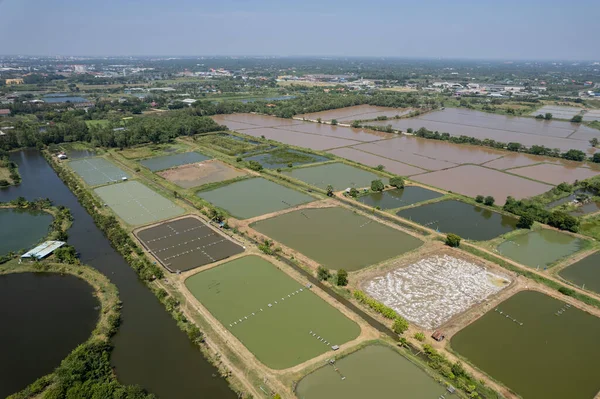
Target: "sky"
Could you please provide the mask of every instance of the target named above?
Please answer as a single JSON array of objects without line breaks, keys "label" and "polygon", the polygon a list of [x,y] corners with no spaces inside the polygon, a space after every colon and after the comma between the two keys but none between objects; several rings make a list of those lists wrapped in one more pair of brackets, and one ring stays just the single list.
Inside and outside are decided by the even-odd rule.
[{"label": "sky", "polygon": [[343,0],[211,0],[0,0],[0,55],[38,55],[139,56],[146,55],[179,56],[225,55],[334,56],[372,56],[426,58],[593,60],[600,60],[599,22],[600,0],[373,0],[369,1]]}]

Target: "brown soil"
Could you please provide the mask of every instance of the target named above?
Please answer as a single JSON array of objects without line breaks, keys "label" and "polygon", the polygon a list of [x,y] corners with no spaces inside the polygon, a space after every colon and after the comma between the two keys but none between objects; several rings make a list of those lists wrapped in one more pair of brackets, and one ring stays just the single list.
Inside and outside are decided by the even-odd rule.
[{"label": "brown soil", "polygon": [[179,167],[166,170],[156,173],[160,176],[174,183],[183,188],[188,188],[197,187],[205,184],[218,182],[228,180],[246,175],[244,171],[232,167],[218,160],[208,160],[203,162],[184,165]]}]

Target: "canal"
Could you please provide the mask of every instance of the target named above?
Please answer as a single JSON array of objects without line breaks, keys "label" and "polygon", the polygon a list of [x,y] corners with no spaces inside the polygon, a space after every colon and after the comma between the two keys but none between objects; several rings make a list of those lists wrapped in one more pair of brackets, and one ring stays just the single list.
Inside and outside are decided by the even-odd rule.
[{"label": "canal", "polygon": [[40,153],[34,149],[11,154],[11,159],[18,164],[23,181],[21,185],[0,189],[0,201],[8,201],[22,196],[29,200],[48,197],[57,205],[64,205],[70,209],[74,217],[74,222],[69,232],[69,244],[73,245],[81,255],[81,261],[95,268],[107,276],[118,287],[120,298],[123,302],[122,321],[119,331],[113,339],[114,349],[111,360],[120,381],[126,384],[137,384],[162,398],[232,398],[236,396],[225,380],[217,376],[217,371],[179,328],[160,303],[123,259],[113,248],[75,197],[58,177]]}]

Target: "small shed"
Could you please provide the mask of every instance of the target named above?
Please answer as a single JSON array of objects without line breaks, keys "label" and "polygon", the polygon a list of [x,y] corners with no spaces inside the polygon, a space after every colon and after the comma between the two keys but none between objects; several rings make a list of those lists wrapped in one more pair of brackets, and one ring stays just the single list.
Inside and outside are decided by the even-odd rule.
[{"label": "small shed", "polygon": [[434,339],[439,342],[440,342],[445,339],[445,334],[441,331],[437,330],[430,336]]},{"label": "small shed", "polygon": [[27,252],[21,256],[21,259],[26,259],[39,260],[45,258],[51,254],[57,249],[66,244],[62,241],[46,241]]}]

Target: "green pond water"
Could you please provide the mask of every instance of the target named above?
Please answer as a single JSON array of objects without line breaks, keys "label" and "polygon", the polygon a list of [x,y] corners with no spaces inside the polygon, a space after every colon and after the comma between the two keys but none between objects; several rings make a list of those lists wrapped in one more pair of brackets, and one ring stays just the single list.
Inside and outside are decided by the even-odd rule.
[{"label": "green pond water", "polygon": [[186,286],[197,299],[264,364],[275,369],[282,369],[294,366],[330,350],[333,345],[343,346],[347,342],[356,338],[360,333],[360,327],[307,288],[280,270],[273,264],[258,256],[246,256],[199,273],[192,276],[185,281]]},{"label": "green pond water", "polygon": [[597,252],[567,267],[559,272],[559,275],[563,278],[581,287],[581,286],[585,285],[585,289],[588,289],[600,294],[600,252]]},{"label": "green pond water", "polygon": [[327,161],[330,159],[322,156],[289,149],[279,149],[266,153],[260,154],[245,158],[246,162],[252,160],[260,163],[263,167],[272,169],[289,167],[290,162],[294,166]]},{"label": "green pond water", "polygon": [[308,209],[295,211],[251,224],[253,228],[266,236],[270,237],[318,262],[328,269],[344,269],[348,271],[354,271],[399,255],[418,247],[422,244],[420,240],[410,235],[377,222],[343,208],[332,208]]},{"label": "green pond water", "polygon": [[497,247],[499,253],[526,266],[543,269],[562,258],[570,255],[581,249],[584,241],[570,235],[551,230],[543,229],[514,237],[504,242]]},{"label": "green pond water", "polygon": [[417,186],[407,186],[402,189],[394,189],[377,193],[372,193],[358,198],[359,201],[371,207],[378,207],[384,210],[397,208],[414,204],[419,202],[431,200],[443,196],[443,194],[435,191],[430,190]]},{"label": "green pond water", "polygon": [[408,219],[435,230],[445,233],[452,233],[457,234],[462,238],[480,241],[486,241],[516,229],[517,219],[483,208],[455,200],[447,200],[399,211],[397,215],[403,218]]},{"label": "green pond water", "polygon": [[452,348],[476,366],[506,385],[524,398],[531,399],[592,399],[600,388],[600,369],[598,363],[600,356],[600,319],[556,299],[535,291],[522,291],[492,309],[479,319],[456,334],[451,340]]},{"label": "green pond water", "polygon": [[299,399],[321,399],[342,398],[349,399],[382,398],[438,399],[446,390],[422,370],[392,349],[384,346],[374,345],[364,348],[335,362],[336,371],[332,365],[326,365],[303,378],[297,385],[296,394]]},{"label": "green pond water", "polygon": [[0,256],[4,255],[12,251],[17,251],[23,249],[27,250],[31,249],[43,239],[48,233],[48,229],[53,220],[51,215],[42,211],[31,211],[12,209],[0,209]]},{"label": "green pond water", "polygon": [[282,174],[286,175],[322,189],[326,189],[329,184],[333,185],[335,191],[339,191],[352,187],[359,188],[370,187],[372,180],[380,179],[387,185],[387,179],[377,175],[377,174],[341,163],[334,163],[332,164],[322,165],[291,170],[282,172]]},{"label": "green pond water", "polygon": [[227,211],[236,218],[243,219],[247,219],[261,215],[279,211],[291,207],[314,201],[316,199],[311,196],[280,185],[262,178],[254,178],[240,181],[208,191],[201,191],[197,193],[198,196],[215,205]]}]

